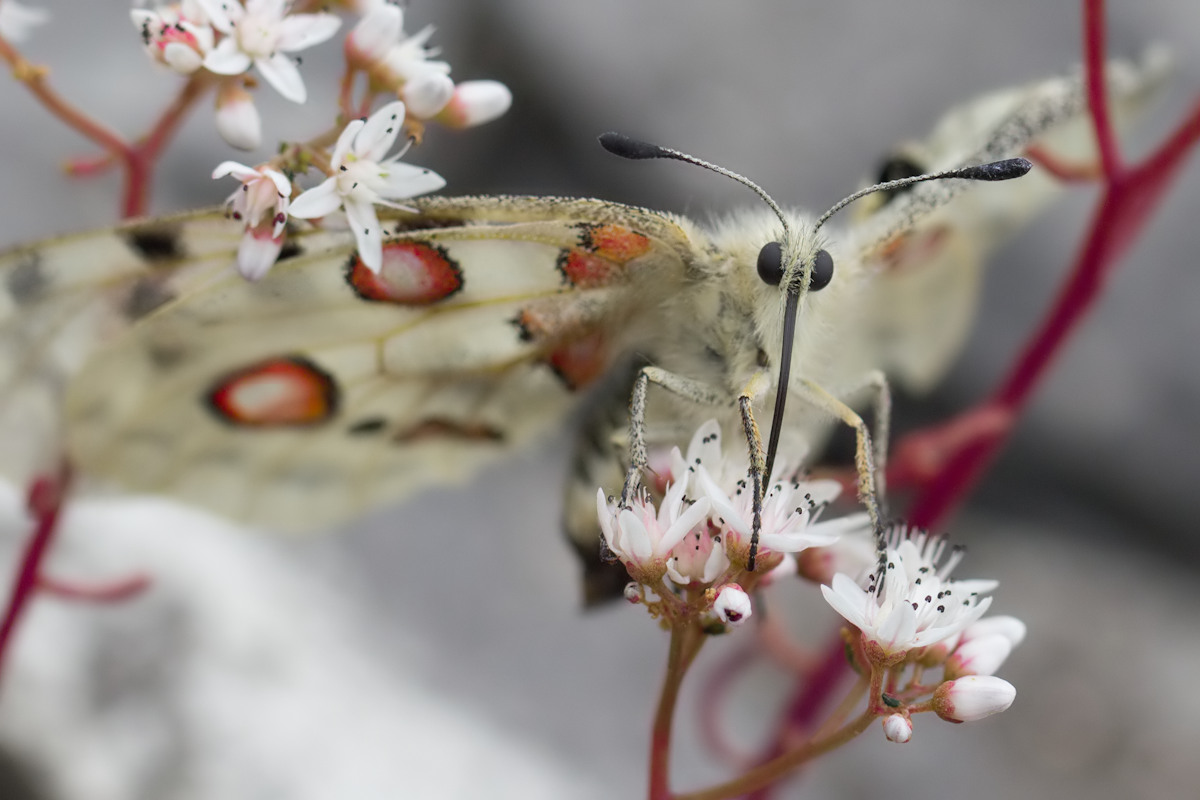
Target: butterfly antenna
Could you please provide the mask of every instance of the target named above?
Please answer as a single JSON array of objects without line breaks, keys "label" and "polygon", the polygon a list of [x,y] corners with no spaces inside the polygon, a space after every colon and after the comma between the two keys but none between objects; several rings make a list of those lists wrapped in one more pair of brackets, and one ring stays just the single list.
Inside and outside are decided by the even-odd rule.
[{"label": "butterfly antenna", "polygon": [[838,202],[821,216],[814,225],[814,230],[818,229],[831,217],[850,203],[876,192],[896,190],[918,183],[935,180],[948,179],[955,179],[981,181],[1002,181],[1021,177],[1030,171],[1032,164],[1028,159],[1017,157],[978,165],[909,177],[877,184],[867,187],[852,194]]},{"label": "butterfly antenna", "polygon": [[598,141],[605,150],[620,157],[632,160],[659,159],[672,159],[695,165],[732,179],[752,190],[770,207],[780,220],[786,237],[790,239],[790,227],[780,207],[760,186],[744,176],[719,166],[682,152],[636,139],[614,132],[605,132],[598,137]]}]

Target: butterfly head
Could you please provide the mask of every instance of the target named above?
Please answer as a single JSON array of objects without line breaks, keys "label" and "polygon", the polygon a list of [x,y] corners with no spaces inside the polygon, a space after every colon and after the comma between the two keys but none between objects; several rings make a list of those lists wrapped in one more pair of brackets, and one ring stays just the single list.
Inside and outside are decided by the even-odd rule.
[{"label": "butterfly head", "polygon": [[901,189],[920,182],[952,178],[967,180],[998,181],[1019,177],[1030,171],[1031,163],[1021,157],[935,173],[916,175],[876,184],[845,197],[826,212],[812,225],[794,226],[775,201],[758,185],[742,175],[679,151],[635,139],[610,131],[598,137],[600,144],[609,152],[624,158],[636,160],[666,158],[693,164],[733,179],[755,192],[772,209],[780,224],[779,235],[764,243],[758,253],[756,267],[759,278],[768,285],[779,287],[784,303],[779,375],[766,461],[766,475],[771,475],[781,431],[790,377],[792,354],[801,302],[809,292],[817,292],[829,286],[834,277],[834,259],[821,243],[819,230],[833,215],[854,201],[874,193]]}]

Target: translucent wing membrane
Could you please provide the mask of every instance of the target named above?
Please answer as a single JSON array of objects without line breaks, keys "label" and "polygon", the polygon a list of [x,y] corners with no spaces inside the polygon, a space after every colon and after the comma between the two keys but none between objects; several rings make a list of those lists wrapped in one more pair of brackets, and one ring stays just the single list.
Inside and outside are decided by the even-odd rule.
[{"label": "translucent wing membrane", "polygon": [[[46,443],[57,441],[59,399],[65,391],[66,451],[84,474],[131,489],[170,494],[232,516],[275,527],[302,528],[327,524],[404,495],[422,484],[451,480],[561,419],[579,391],[598,377],[626,344],[622,330],[683,273],[686,236],[667,217],[595,201],[511,198],[440,198],[419,203],[421,214],[394,212],[385,217],[384,267],[377,275],[359,264],[348,233],[300,227],[289,233],[282,260],[261,283],[246,283],[230,269],[241,229],[213,212],[158,222],[155,256],[127,244],[129,230],[75,237],[6,256],[3,265],[13,306],[0,321],[0,343],[12,353],[0,421],[17,428],[31,406],[43,410]],[[28,454],[12,454],[5,466],[17,480],[28,477]]]}]

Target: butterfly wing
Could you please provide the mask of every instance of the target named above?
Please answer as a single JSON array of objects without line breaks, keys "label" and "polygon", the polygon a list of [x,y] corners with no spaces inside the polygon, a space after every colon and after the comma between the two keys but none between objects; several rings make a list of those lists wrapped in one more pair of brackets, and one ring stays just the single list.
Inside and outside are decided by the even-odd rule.
[{"label": "butterfly wing", "polygon": [[[866,203],[851,234],[868,269],[873,273],[873,286],[863,317],[868,346],[876,363],[912,391],[926,391],[942,376],[963,345],[974,315],[986,257],[1053,197],[1062,185],[1045,170],[1036,169],[1020,179],[969,190],[967,182],[943,181],[921,184],[898,196],[880,195]],[[888,179],[1030,154],[1032,146],[1070,164],[1089,164],[1096,159],[1081,78],[1066,76],[982,97],[945,115],[926,140],[901,146],[883,174]],[[1129,118],[1162,83],[1166,64],[1153,52],[1140,64],[1112,62],[1107,76],[1114,109],[1123,120]]]},{"label": "butterfly wing", "polygon": [[453,479],[561,420],[580,390],[598,378],[628,345],[645,310],[682,278],[690,243],[684,231],[663,215],[614,204],[541,198],[439,198],[420,202],[419,213],[389,212],[383,270],[376,276],[360,264],[345,233],[301,227],[288,236],[289,250],[263,282],[247,283],[230,270],[231,248],[187,281],[166,282],[161,301],[84,360],[67,384],[65,410],[68,454],[85,474],[128,488],[172,495],[240,519],[279,528],[309,528],[332,523],[428,484]]}]

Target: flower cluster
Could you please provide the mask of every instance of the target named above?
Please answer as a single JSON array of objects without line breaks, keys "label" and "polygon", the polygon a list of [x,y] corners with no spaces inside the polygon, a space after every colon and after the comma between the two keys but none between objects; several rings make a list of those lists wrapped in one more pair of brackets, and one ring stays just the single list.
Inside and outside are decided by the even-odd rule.
[{"label": "flower cluster", "polygon": [[447,62],[435,59],[439,52],[426,46],[435,30],[431,25],[412,35],[405,35],[402,9],[387,0],[366,0],[364,16],[345,40],[345,53],[348,64],[367,73],[374,89],[395,94],[405,103],[409,114],[419,120],[434,120],[452,127],[469,127],[490,121],[504,114],[511,104],[511,94],[504,84],[494,81],[469,81],[457,84],[449,77],[451,69]]},{"label": "flower cluster", "polygon": [[[964,555],[961,547],[948,550],[946,539],[896,526],[889,533],[878,563],[854,576],[839,572],[822,591],[826,600],[853,628],[848,641],[857,669],[872,676],[880,687],[886,675],[887,687],[880,710],[889,712],[882,725],[889,741],[907,742],[912,732],[910,714],[930,710],[948,721],[961,722],[975,720],[1005,710],[1016,696],[1012,685],[993,675],[1025,635],[1025,625],[1012,616],[983,617],[993,598],[985,595],[998,585],[992,580],[952,580],[949,575]],[[941,668],[943,678],[933,685],[925,681],[926,671]],[[907,684],[900,688],[907,674]]]},{"label": "flower cluster", "polygon": [[[220,78],[216,94],[216,128],[228,144],[243,150],[255,149],[262,143],[262,122],[249,90],[254,84],[246,75],[252,70],[288,101],[305,103],[308,92],[298,67],[300,52],[331,39],[341,27],[341,19],[332,13],[295,13],[292,0],[179,0],[131,10],[130,14],[149,56],[156,62],[185,76],[204,71]],[[456,85],[449,77],[450,65],[426,45],[433,32],[431,25],[411,37],[403,32],[403,11],[389,0],[361,0],[357,5],[361,19],[346,38],[344,48],[350,76],[361,70],[369,76],[371,94],[391,93],[404,102],[407,114],[418,121],[434,120],[453,127],[466,127],[483,123],[501,116],[511,106],[511,93],[501,82],[473,80]],[[0,28],[23,34],[31,24],[41,21],[40,15],[7,0],[0,9]]]},{"label": "flower cluster", "polygon": [[833,546],[844,534],[864,532],[869,523],[865,514],[855,514],[827,520],[821,519],[827,507],[840,494],[840,485],[832,481],[800,481],[790,474],[787,466],[779,462],[764,497],[755,571],[748,571],[753,521],[753,492],[748,482],[746,462],[724,457],[718,423],[710,419],[696,431],[684,456],[676,447],[670,457],[670,477],[658,508],[644,491],[634,497],[628,507],[621,507],[601,490],[597,493],[597,511],[606,547],[624,566],[635,583],[626,596],[636,602],[644,602],[655,612],[663,611],[662,603],[674,603],[679,590],[686,588],[695,599],[691,610],[710,614],[723,623],[738,623],[751,615],[749,598],[741,584],[757,587],[797,571],[795,554],[810,548]]},{"label": "flower cluster", "polygon": [[265,276],[281,252],[287,215],[304,219],[325,217],[343,208],[355,239],[361,260],[370,269],[378,271],[382,263],[382,229],[374,208],[376,204],[400,208],[394,201],[437,190],[446,182],[433,171],[399,162],[405,150],[387,158],[397,138],[405,112],[404,104],[397,100],[379,109],[366,120],[353,120],[338,137],[331,159],[332,176],[290,201],[291,185],[285,175],[265,165],[255,169],[235,162],[224,162],[213,172],[214,179],[232,175],[243,183],[227,201],[232,216],[245,222],[247,229],[238,252],[237,267],[247,279],[258,280]]}]

